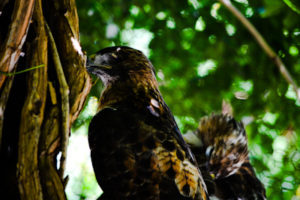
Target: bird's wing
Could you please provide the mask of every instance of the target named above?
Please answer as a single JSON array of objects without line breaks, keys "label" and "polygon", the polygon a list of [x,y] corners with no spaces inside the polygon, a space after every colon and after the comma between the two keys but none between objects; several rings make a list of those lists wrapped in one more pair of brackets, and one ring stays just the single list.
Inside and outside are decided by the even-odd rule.
[{"label": "bird's wing", "polygon": [[166,121],[148,112],[138,112],[129,108],[123,109],[117,109],[105,108],[96,115],[91,122],[89,129],[89,141],[91,149],[91,155],[93,164],[97,179],[104,192],[113,196],[130,199],[206,199],[206,190],[200,173],[197,167],[191,161],[188,156],[189,152],[182,148],[181,142],[182,138],[179,135],[179,139],[173,135],[178,134],[173,127]]}]

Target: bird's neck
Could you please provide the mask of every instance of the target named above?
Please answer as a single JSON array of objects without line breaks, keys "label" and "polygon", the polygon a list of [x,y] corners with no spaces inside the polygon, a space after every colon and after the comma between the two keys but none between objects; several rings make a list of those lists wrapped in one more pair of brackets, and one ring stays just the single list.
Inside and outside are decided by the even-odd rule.
[{"label": "bird's neck", "polygon": [[131,77],[126,80],[118,81],[111,84],[107,84],[101,95],[100,100],[99,110],[100,110],[106,107],[110,107],[114,108],[117,105],[119,105],[125,102],[131,102],[131,104],[137,104],[148,99],[154,99],[160,102],[163,102],[162,98],[158,89],[158,85],[156,79],[151,76],[147,77],[142,77],[134,76],[136,77]]}]

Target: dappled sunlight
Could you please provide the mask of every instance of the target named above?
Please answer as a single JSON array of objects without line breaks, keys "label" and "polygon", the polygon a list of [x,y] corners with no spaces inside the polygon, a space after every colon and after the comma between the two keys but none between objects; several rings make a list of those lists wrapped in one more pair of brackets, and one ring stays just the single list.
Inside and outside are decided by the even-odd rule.
[{"label": "dappled sunlight", "polygon": [[[123,1],[115,0],[108,2],[87,2],[78,0],[78,5],[82,46],[90,55],[105,47],[113,45],[126,45],[143,51],[150,59],[156,70],[156,74],[163,97],[174,115],[180,129],[183,133],[196,130],[200,117],[222,111],[222,104],[224,100],[230,104],[235,118],[244,122],[247,132],[249,144],[250,159],[260,180],[265,184],[268,199],[295,199],[300,196],[300,163],[299,138],[300,104],[293,85],[288,83],[272,60],[259,45],[256,40],[234,15],[228,11],[220,1],[200,1],[190,0],[165,3],[160,1],[146,2],[133,1],[129,3]],[[227,2],[232,3],[253,25],[260,33],[276,54],[284,63],[298,85],[300,74],[299,41],[300,37],[299,14],[286,5],[286,1],[267,1],[232,0]],[[75,123],[76,127],[85,122],[84,114]]]},{"label": "dappled sunlight", "polygon": [[102,192],[98,185],[94,174],[90,157],[90,150],[88,145],[87,134],[87,126],[83,126],[75,132],[73,132],[69,142],[67,162],[66,173],[69,177],[69,179],[66,190],[67,195],[69,200],[78,200],[83,198],[86,199],[95,199],[99,197]]},{"label": "dappled sunlight", "polygon": [[98,105],[96,97],[90,97],[85,108],[81,113],[78,120],[81,120],[81,125],[75,129],[73,128],[69,142],[68,148],[66,168],[66,174],[68,175],[69,179],[66,189],[67,196],[69,200],[90,199],[95,199],[99,197],[102,192],[97,183],[94,173],[91,161],[90,154],[90,149],[88,143],[88,129],[89,119],[95,115]]}]

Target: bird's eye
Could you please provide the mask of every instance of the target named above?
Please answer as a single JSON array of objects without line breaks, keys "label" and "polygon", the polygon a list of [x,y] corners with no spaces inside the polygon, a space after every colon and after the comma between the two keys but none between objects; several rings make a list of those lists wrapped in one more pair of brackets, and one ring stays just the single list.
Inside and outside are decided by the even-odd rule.
[{"label": "bird's eye", "polygon": [[119,57],[114,53],[112,53],[111,56],[115,58]]}]

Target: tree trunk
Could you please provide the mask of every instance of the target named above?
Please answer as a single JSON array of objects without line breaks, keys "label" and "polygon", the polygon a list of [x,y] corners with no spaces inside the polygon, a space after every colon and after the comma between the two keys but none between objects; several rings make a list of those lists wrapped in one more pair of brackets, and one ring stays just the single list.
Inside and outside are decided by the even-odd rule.
[{"label": "tree trunk", "polygon": [[[85,57],[80,48],[79,42],[79,27],[75,0],[2,0],[0,4],[0,104],[0,157],[1,169],[0,174],[1,190],[1,196],[7,195],[7,199],[30,199],[34,200],[45,199],[66,199],[64,191],[67,182],[67,178],[64,174],[66,151],[71,124],[77,117],[82,107],[91,86],[90,79],[85,69]],[[20,74],[14,74],[15,71],[21,71],[36,66],[42,66],[36,69],[32,69]],[[57,156],[60,152],[60,161],[57,163]]]}]

